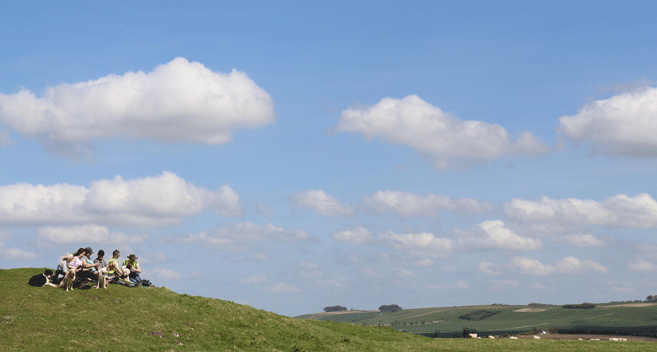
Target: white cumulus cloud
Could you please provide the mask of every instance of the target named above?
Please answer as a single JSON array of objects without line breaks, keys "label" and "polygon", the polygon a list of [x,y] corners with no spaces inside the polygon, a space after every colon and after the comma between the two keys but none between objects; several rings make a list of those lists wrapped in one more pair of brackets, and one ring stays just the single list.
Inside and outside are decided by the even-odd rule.
[{"label": "white cumulus cloud", "polygon": [[397,234],[390,232],[380,235],[379,239],[393,248],[401,251],[410,252],[415,254],[433,257],[444,257],[452,252],[452,242],[450,239],[437,237],[430,233],[404,234]]},{"label": "white cumulus cloud", "polygon": [[229,251],[258,251],[262,249],[260,243],[265,241],[284,242],[297,242],[312,241],[315,239],[302,230],[296,229],[287,230],[282,228],[279,228],[271,224],[260,225],[248,222],[239,224],[233,224],[223,227],[219,227],[207,232],[190,233],[174,238],[177,243],[201,243],[213,249]]},{"label": "white cumulus cloud", "polygon": [[35,185],[24,183],[12,185],[0,186],[0,224],[13,225],[39,225],[84,224],[89,223],[109,225],[147,227],[179,224],[183,218],[199,214],[206,208],[213,208],[219,215],[234,216],[242,214],[242,208],[239,195],[227,185],[213,191],[193,185],[173,173],[165,171],[159,176],[125,180],[119,176],[111,180],[107,179],[93,182],[89,188],[82,186],[64,184],[46,185]]},{"label": "white cumulus cloud", "polygon": [[214,144],[223,144],[232,141],[232,131],[241,128],[255,128],[275,122],[273,102],[269,94],[255,84],[245,73],[234,70],[229,73],[214,72],[198,62],[190,62],[180,57],[168,63],[157,67],[151,72],[129,72],[122,75],[112,75],[89,81],[48,87],[40,98],[27,89],[14,94],[0,94],[0,122],[27,137],[36,139],[49,149],[57,153],[75,157],[90,155],[90,143],[94,140],[109,140],[118,138],[141,139],[172,143],[183,142]]},{"label": "white cumulus cloud", "polygon": [[4,259],[23,260],[31,260],[38,259],[40,256],[36,253],[31,251],[27,251],[16,248],[10,248],[6,249],[1,247],[4,247],[0,245],[0,253]]},{"label": "white cumulus cloud", "polygon": [[308,191],[297,193],[291,197],[292,202],[299,207],[307,208],[318,214],[326,216],[346,216],[353,213],[353,208],[347,204],[341,202],[335,197],[320,190],[308,190]]},{"label": "white cumulus cloud", "polygon": [[563,199],[553,199],[545,196],[537,201],[515,199],[504,204],[504,212],[509,219],[521,223],[525,223],[549,225],[553,224],[558,227],[570,230],[593,225],[636,228],[652,228],[657,227],[657,202],[649,195],[644,193],[631,197],[624,194],[619,194],[608,198],[601,202],[589,199],[585,200],[573,198]]},{"label": "white cumulus cloud", "polygon": [[632,157],[657,157],[657,141],[654,137],[657,133],[657,87],[645,87],[633,91],[615,95],[608,99],[598,100],[584,106],[573,116],[564,116],[559,119],[560,123],[558,129],[561,135],[573,142],[590,144],[592,154]]},{"label": "white cumulus cloud", "polygon": [[527,237],[520,236],[513,231],[505,226],[504,222],[497,220],[492,221],[485,221],[475,226],[474,232],[454,231],[459,234],[459,244],[462,248],[477,247],[516,250],[535,250],[544,248],[541,240]]},{"label": "white cumulus cloud", "polygon": [[478,266],[478,270],[483,273],[485,274],[492,275],[501,275],[504,274],[500,271],[498,271],[494,270],[500,266],[501,265],[491,263],[489,262],[481,262]]},{"label": "white cumulus cloud", "polygon": [[347,242],[356,245],[361,245],[370,242],[374,240],[374,236],[366,229],[362,227],[357,227],[351,230],[347,230],[334,233],[332,236],[336,241],[341,242]]},{"label": "white cumulus cloud", "polygon": [[418,195],[407,192],[394,191],[386,190],[377,192],[371,196],[365,198],[365,203],[372,208],[381,213],[393,213],[405,218],[418,217],[424,216],[429,217],[436,217],[440,215],[440,211],[447,210],[463,213],[472,214],[479,214],[491,212],[494,209],[490,203],[471,198],[465,198],[453,199],[447,196],[434,194]]},{"label": "white cumulus cloud", "polygon": [[565,257],[553,264],[542,264],[537,260],[519,256],[511,258],[511,266],[526,274],[539,275],[568,274],[579,274],[594,271],[605,273],[609,270],[604,266],[591,260],[586,260],[582,261],[579,259],[571,256]]},{"label": "white cumulus cloud", "polygon": [[643,260],[633,260],[628,266],[629,269],[634,271],[645,272],[653,272],[657,271],[657,265],[654,264]]},{"label": "white cumulus cloud", "polygon": [[137,244],[142,243],[150,237],[147,235],[127,235],[121,232],[110,232],[107,227],[90,224],[67,227],[60,226],[48,227],[42,227],[37,229],[38,237],[52,243],[88,243],[111,244]]},{"label": "white cumulus cloud", "polygon": [[415,95],[410,95],[402,99],[385,98],[373,106],[354,106],[341,112],[336,130],[342,132],[361,133],[369,140],[379,137],[387,143],[410,146],[433,161],[434,167],[440,171],[455,168],[462,168],[493,161],[505,156],[513,156],[534,155],[547,152],[549,148],[531,132],[522,132],[514,142],[503,126],[474,120],[462,120],[447,114]]}]

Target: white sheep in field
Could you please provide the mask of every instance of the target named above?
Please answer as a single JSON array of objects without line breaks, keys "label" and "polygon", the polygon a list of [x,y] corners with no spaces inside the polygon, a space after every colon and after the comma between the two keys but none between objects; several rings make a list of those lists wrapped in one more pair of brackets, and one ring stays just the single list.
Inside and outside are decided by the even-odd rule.
[{"label": "white sheep in field", "polygon": [[508,338],[513,339],[515,339],[513,340],[518,339],[518,337],[512,336]]},{"label": "white sheep in field", "polygon": [[536,339],[541,339],[541,337],[539,336],[534,335],[533,338]]},{"label": "white sheep in field", "polygon": [[491,339],[495,339],[495,337],[491,335],[489,335],[488,338]]},{"label": "white sheep in field", "polygon": [[619,339],[617,338],[609,338],[609,341],[619,341]]},{"label": "white sheep in field", "polygon": [[469,336],[471,338],[477,338],[478,334],[477,336],[477,333],[470,333]]}]

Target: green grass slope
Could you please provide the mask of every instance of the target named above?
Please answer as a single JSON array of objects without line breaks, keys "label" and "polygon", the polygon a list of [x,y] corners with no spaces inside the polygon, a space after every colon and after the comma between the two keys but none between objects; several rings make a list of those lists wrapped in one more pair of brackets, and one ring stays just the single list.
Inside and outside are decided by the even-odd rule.
[{"label": "green grass slope", "polygon": [[[0,351],[7,351],[535,351],[607,351],[610,342],[589,342],[585,346],[581,341],[515,340],[432,339],[405,333],[386,327],[368,327],[352,324],[298,319],[287,317],[222,300],[177,294],[165,288],[130,288],[111,284],[107,290],[99,289],[66,291],[53,287],[36,288],[26,285],[30,276],[41,273],[44,269],[12,269],[0,271]],[[657,344],[627,342],[622,345],[624,351],[657,350]]]}]

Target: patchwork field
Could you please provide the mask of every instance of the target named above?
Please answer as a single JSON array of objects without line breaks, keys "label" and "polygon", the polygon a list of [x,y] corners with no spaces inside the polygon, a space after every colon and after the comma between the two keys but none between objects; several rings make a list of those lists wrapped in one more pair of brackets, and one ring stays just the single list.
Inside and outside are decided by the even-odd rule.
[{"label": "patchwork field", "polygon": [[[623,304],[604,304],[592,309],[566,309],[559,306],[546,306],[540,307],[513,305],[515,306],[498,306],[486,305],[478,306],[406,309],[392,313],[347,313],[337,316],[316,314],[300,316],[300,318],[349,322],[369,326],[390,326],[398,330],[420,334],[437,334],[444,337],[463,330],[463,328],[474,329],[488,334],[501,335],[505,333],[517,334],[535,329],[541,330],[560,329],[565,332],[584,331],[591,333],[602,332],[623,335],[638,335],[652,337],[657,337],[657,306],[653,303],[627,303]],[[479,321],[465,320],[458,317],[481,310],[500,312]]]}]

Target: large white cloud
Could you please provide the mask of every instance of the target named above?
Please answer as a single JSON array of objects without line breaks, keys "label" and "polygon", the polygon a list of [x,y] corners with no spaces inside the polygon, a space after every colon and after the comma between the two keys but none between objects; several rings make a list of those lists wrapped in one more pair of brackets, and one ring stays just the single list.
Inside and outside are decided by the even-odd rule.
[{"label": "large white cloud", "polygon": [[469,232],[456,230],[455,231],[459,236],[459,244],[463,249],[472,248],[490,248],[514,250],[532,250],[543,249],[543,242],[539,239],[520,236],[513,231],[505,226],[504,222],[497,220],[493,221],[485,221],[475,226],[473,232]]},{"label": "large white cloud", "polygon": [[447,210],[470,214],[478,214],[492,212],[493,206],[488,202],[470,198],[463,198],[453,199],[444,195],[429,194],[425,195],[417,195],[409,192],[393,191],[387,190],[385,191],[379,191],[368,197],[364,200],[366,204],[381,213],[394,213],[405,218],[424,216],[431,217],[436,217],[440,215],[440,211]]},{"label": "large white cloud", "polygon": [[461,120],[446,113],[415,95],[410,95],[402,99],[385,98],[373,106],[354,106],[341,113],[336,129],[340,132],[362,133],[369,141],[379,136],[387,143],[410,146],[432,160],[435,168],[440,171],[453,168],[462,168],[493,161],[505,156],[517,156],[534,155],[547,152],[549,148],[531,132],[522,132],[514,142],[503,126],[474,120]]},{"label": "large white cloud", "polygon": [[202,64],[179,57],[168,63],[157,67],[151,72],[129,72],[122,75],[111,75],[91,81],[60,85],[46,89],[43,97],[37,98],[29,89],[13,94],[0,94],[0,122],[11,127],[22,135],[36,139],[55,152],[71,156],[89,155],[89,142],[95,139],[107,140],[116,138],[143,139],[165,142],[187,142],[211,144],[222,144],[232,141],[232,131],[241,128],[256,128],[276,121],[273,104],[269,94],[259,87],[244,73],[235,70],[227,74],[211,71]]},{"label": "large white cloud", "polygon": [[609,270],[604,266],[591,260],[581,260],[572,256],[566,257],[553,264],[543,264],[537,260],[519,256],[511,258],[511,266],[526,274],[539,275],[568,274],[579,274],[594,271],[605,273]]},{"label": "large white cloud", "polygon": [[657,140],[655,136],[657,132],[657,88],[648,87],[616,95],[608,99],[598,100],[582,107],[577,115],[560,117],[558,130],[561,135],[576,143],[589,143],[594,154],[635,157],[657,157]]},{"label": "large white cloud", "polygon": [[316,213],[326,216],[345,216],[353,213],[353,208],[347,204],[341,202],[335,197],[320,190],[310,190],[298,193],[292,196],[291,199],[294,204],[300,207],[307,208]]},{"label": "large white cloud", "polygon": [[137,244],[142,243],[150,237],[148,235],[140,234],[130,236],[120,232],[110,232],[107,227],[90,224],[67,227],[58,226],[52,227],[42,227],[37,230],[38,237],[49,242],[56,243],[88,243],[111,244]]},{"label": "large white cloud", "polygon": [[286,242],[301,242],[314,241],[315,239],[304,231],[297,229],[285,229],[276,227],[270,223],[263,226],[247,222],[239,224],[231,224],[225,227],[219,227],[212,230],[194,233],[190,233],[174,238],[177,243],[201,243],[213,249],[228,251],[255,251],[262,250],[261,242],[265,241]]},{"label": "large white cloud", "polygon": [[179,224],[183,218],[199,214],[206,208],[213,208],[219,215],[230,216],[240,215],[242,211],[239,195],[226,184],[216,191],[198,187],[170,172],[164,172],[160,176],[125,180],[118,176],[111,180],[103,180],[95,182],[89,187],[64,184],[58,184],[46,186],[23,183],[14,185],[0,186],[0,224],[11,225],[52,225],[93,223],[98,224],[146,227]]},{"label": "large white cloud", "polygon": [[622,194],[618,194],[601,202],[593,200],[584,200],[572,198],[564,199],[553,199],[545,196],[537,201],[514,199],[504,205],[504,210],[507,217],[512,220],[521,223],[530,223],[534,225],[544,225],[548,227],[552,224],[565,231],[577,229],[586,226],[600,225],[605,226],[640,228],[652,228],[657,227],[657,203],[649,194],[639,194],[633,197]]}]

